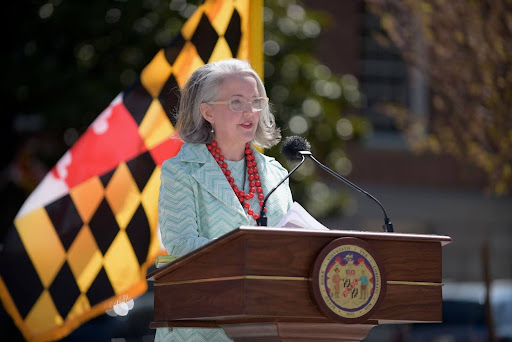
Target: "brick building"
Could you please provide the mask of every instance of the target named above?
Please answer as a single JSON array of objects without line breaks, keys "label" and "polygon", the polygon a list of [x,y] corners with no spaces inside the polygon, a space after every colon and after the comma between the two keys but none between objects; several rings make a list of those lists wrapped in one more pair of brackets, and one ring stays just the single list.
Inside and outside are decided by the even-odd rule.
[{"label": "brick building", "polygon": [[[482,281],[481,245],[486,241],[490,246],[491,276],[495,279],[512,278],[512,197],[497,198],[485,193],[485,180],[482,174],[472,166],[445,156],[413,153],[391,120],[376,109],[376,104],[382,101],[395,101],[405,104],[421,115],[429,116],[428,85],[425,76],[409,71],[398,52],[384,48],[375,42],[370,32],[379,28],[379,19],[367,11],[362,0],[341,1],[319,0],[305,0],[306,7],[315,10],[326,11],[333,17],[333,25],[320,35],[315,56],[337,74],[352,74],[358,79],[364,99],[360,114],[365,116],[373,123],[374,131],[367,139],[360,143],[347,145],[346,151],[352,163],[352,171],[347,178],[375,196],[384,206],[394,225],[396,232],[450,235],[454,241],[443,249],[443,275],[446,280],[465,281]],[[325,224],[331,228],[371,230],[379,230],[383,222],[382,213],[378,206],[362,194],[353,191],[353,210],[344,217],[325,220]]]}]

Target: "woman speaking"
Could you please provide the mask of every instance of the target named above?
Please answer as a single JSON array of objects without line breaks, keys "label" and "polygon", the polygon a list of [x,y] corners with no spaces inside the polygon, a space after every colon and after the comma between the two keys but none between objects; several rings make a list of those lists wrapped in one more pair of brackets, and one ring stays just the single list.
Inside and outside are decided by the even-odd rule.
[{"label": "woman speaking", "polygon": [[[161,181],[158,220],[163,243],[170,256],[181,256],[190,252],[242,225],[255,225],[262,208],[264,196],[287,175],[287,171],[273,158],[261,154],[254,146],[269,148],[277,144],[281,137],[270,109],[264,86],[259,76],[245,61],[230,59],[203,65],[192,74],[182,89],[177,120],[177,129],[181,138],[185,143],[177,155],[163,163],[161,170]],[[204,329],[176,328],[172,330],[161,328],[156,331],[155,341],[230,341],[222,329]],[[268,198],[265,208],[269,226],[275,226],[292,205],[292,198],[287,180]]]}]

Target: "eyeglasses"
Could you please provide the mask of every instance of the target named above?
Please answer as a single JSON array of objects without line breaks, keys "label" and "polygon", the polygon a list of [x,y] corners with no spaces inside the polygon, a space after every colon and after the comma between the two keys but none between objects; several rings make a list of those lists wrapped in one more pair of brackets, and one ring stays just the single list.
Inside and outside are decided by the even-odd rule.
[{"label": "eyeglasses", "polygon": [[218,101],[208,102],[206,103],[211,105],[216,104],[226,104],[234,112],[243,112],[249,108],[249,104],[253,110],[258,111],[262,110],[269,99],[265,97],[259,97],[251,99],[250,102],[243,98],[237,97],[232,98],[232,99],[224,101]]}]

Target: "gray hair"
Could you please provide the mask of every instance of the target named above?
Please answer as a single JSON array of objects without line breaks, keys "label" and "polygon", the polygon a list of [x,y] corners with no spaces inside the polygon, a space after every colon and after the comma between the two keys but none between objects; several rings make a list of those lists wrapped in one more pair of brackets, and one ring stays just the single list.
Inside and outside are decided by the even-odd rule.
[{"label": "gray hair", "polygon": [[[210,143],[214,140],[214,133],[211,132],[211,124],[201,115],[200,108],[200,104],[217,100],[219,88],[226,77],[235,75],[238,76],[248,76],[252,77],[256,80],[259,96],[263,97],[267,97],[265,88],[262,81],[258,75],[251,67],[249,63],[238,59],[229,59],[206,64],[195,70],[187,81],[181,92],[181,94],[176,127],[182,140],[188,143],[195,143],[199,144]],[[277,144],[281,138],[280,129],[276,126],[274,116],[270,111],[269,105],[267,103],[260,113],[258,125],[252,142],[264,148],[269,148]]]}]

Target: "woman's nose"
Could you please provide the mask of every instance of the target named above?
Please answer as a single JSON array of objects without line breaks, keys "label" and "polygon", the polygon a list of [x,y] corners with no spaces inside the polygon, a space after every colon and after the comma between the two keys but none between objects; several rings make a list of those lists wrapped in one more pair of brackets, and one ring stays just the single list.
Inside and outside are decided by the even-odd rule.
[{"label": "woman's nose", "polygon": [[244,113],[246,115],[252,115],[257,112],[257,110],[253,108],[252,104],[248,103],[247,104],[245,108]]}]

